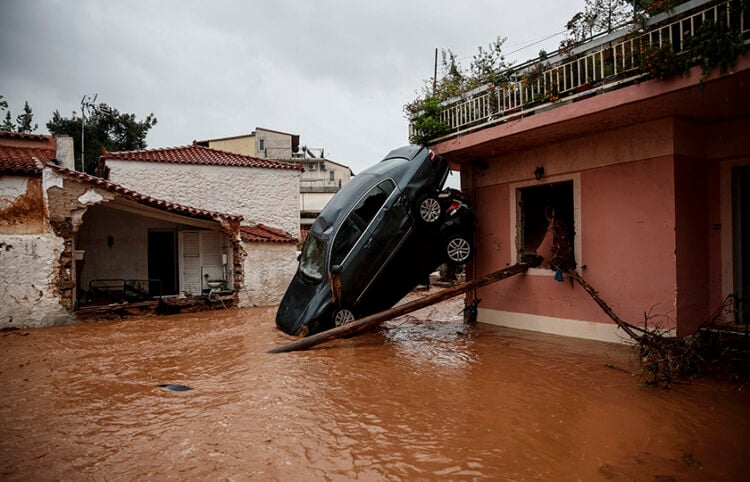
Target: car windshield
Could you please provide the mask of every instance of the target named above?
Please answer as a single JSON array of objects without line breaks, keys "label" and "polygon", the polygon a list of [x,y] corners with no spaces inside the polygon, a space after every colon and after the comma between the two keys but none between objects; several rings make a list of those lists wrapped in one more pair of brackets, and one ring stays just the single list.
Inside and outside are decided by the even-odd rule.
[{"label": "car windshield", "polygon": [[300,261],[299,270],[305,277],[313,281],[319,282],[323,279],[325,260],[327,242],[310,234],[309,234],[303,246]]}]

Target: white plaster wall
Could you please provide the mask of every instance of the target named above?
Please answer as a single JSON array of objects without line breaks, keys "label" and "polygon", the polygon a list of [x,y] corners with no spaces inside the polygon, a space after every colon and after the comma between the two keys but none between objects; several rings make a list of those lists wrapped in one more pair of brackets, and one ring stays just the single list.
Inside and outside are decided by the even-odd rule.
[{"label": "white plaster wall", "polygon": [[258,306],[279,304],[297,268],[297,260],[296,243],[242,243],[247,255],[244,260],[245,282],[245,289],[239,294],[240,306]]},{"label": "white plaster wall", "polygon": [[281,229],[295,236],[299,230],[299,170],[211,166],[108,160],[107,164],[110,169],[110,180],[144,194],[181,204],[226,213],[243,215],[243,224],[252,225],[260,223]]},{"label": "white plaster wall", "polygon": [[53,281],[57,270],[59,257],[64,247],[63,239],[52,234],[38,235],[0,236],[0,311],[0,328],[24,328],[46,326],[67,323],[73,320],[54,295]]},{"label": "white plaster wall", "polygon": [[0,176],[0,208],[8,207],[13,204],[16,199],[22,195],[26,194],[29,178],[25,176]]}]

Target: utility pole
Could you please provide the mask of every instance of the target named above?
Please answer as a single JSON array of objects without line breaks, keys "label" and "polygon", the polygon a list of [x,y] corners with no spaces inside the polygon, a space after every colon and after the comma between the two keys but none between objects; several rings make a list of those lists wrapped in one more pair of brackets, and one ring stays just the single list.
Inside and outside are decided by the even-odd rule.
[{"label": "utility pole", "polygon": [[437,72],[438,51],[438,48],[435,48],[434,62],[434,66],[433,87],[433,97],[435,96],[436,92]]},{"label": "utility pole", "polygon": [[84,134],[85,130],[86,108],[90,109],[95,107],[95,102],[99,94],[94,95],[93,99],[85,93],[81,100],[82,125],[81,134],[81,172],[85,171],[85,149]]}]

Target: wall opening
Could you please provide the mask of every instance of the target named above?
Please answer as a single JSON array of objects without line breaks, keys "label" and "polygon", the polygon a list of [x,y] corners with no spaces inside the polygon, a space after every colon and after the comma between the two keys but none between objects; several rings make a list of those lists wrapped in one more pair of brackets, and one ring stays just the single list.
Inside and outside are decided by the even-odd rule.
[{"label": "wall opening", "polygon": [[575,217],[574,184],[573,180],[525,187],[517,189],[517,219],[518,259],[533,264],[541,263],[540,268],[555,270],[573,269],[576,265],[575,240]]},{"label": "wall opening", "polygon": [[736,316],[738,322],[747,323],[750,319],[748,303],[750,295],[750,166],[739,166],[734,168],[732,173],[733,187],[733,210],[734,218],[733,222],[734,250],[733,256],[734,274],[734,294],[737,299],[736,307],[737,311]]},{"label": "wall opening", "polygon": [[149,230],[148,235],[148,276],[149,280],[161,280],[154,283],[149,282],[149,295],[153,296],[170,295],[178,294],[177,278],[176,235],[175,230]]}]

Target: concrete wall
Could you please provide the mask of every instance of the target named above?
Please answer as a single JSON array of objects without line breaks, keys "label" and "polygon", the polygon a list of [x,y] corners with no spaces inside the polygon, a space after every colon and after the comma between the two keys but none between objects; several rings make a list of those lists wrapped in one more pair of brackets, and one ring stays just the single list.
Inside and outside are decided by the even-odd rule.
[{"label": "concrete wall", "polygon": [[27,235],[0,235],[0,310],[0,328],[25,328],[70,323],[73,319],[60,303],[55,282],[56,278],[55,274],[59,268],[59,259],[64,247],[63,239],[53,234]]},{"label": "concrete wall", "polygon": [[[276,159],[288,159],[292,157],[292,136],[289,134],[266,130],[260,128],[256,128],[255,135],[255,140],[256,156],[261,158]],[[258,149],[260,140],[264,140],[264,151]]]},{"label": "concrete wall", "polygon": [[257,157],[256,146],[257,148],[255,135],[245,136],[223,139],[209,141],[209,148],[240,154],[253,157]]},{"label": "concrete wall", "polygon": [[244,225],[252,225],[260,223],[280,229],[295,235],[299,228],[299,170],[228,167],[108,160],[107,164],[110,169],[110,181],[130,187],[138,192],[181,204],[214,211],[242,215]]},{"label": "concrete wall", "polygon": [[240,306],[265,305],[279,304],[297,268],[296,253],[296,245],[291,243],[242,243],[247,255],[244,261],[245,283],[247,291],[240,293]]}]

